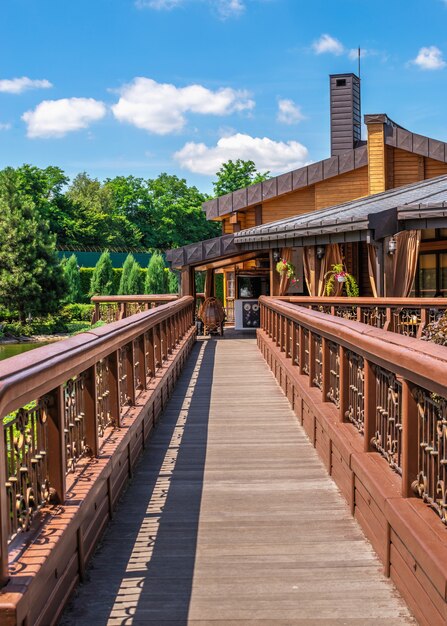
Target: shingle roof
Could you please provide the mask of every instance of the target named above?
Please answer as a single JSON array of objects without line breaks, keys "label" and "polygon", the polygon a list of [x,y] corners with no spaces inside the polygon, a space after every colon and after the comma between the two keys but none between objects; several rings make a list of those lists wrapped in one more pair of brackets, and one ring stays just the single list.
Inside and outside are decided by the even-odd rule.
[{"label": "shingle roof", "polygon": [[336,232],[365,230],[375,228],[378,222],[378,217],[386,211],[395,210],[397,219],[397,209],[409,205],[440,205],[447,200],[447,174],[439,177],[408,185],[309,213],[272,222],[240,231],[234,235],[236,244],[267,241],[271,238],[275,239],[279,238],[284,239],[312,236],[329,232]]}]

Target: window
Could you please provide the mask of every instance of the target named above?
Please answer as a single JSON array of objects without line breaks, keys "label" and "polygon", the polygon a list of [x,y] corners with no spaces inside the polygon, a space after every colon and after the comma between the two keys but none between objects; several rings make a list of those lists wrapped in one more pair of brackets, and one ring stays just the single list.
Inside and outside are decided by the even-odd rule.
[{"label": "window", "polygon": [[346,85],[346,79],[336,79],[336,87],[345,87]]},{"label": "window", "polygon": [[416,297],[447,297],[447,252],[441,251],[439,252],[421,252],[419,259],[416,278]]}]

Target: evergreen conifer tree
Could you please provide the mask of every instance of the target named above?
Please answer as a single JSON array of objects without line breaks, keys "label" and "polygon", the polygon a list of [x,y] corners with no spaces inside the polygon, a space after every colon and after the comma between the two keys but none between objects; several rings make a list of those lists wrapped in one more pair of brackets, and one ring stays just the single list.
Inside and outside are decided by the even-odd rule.
[{"label": "evergreen conifer tree", "polygon": [[152,256],[149,263],[145,283],[145,288],[144,290],[146,294],[166,294],[168,290],[167,272],[162,255],[157,250]]},{"label": "evergreen conifer tree", "polygon": [[138,262],[134,261],[134,262],[131,268],[129,276],[127,289],[128,289],[127,293],[130,295],[137,295],[141,294],[142,290],[142,284],[141,286],[142,281],[141,268]]},{"label": "evergreen conifer tree", "polygon": [[20,320],[24,321],[28,314],[39,315],[54,312],[58,309],[65,290],[65,283],[61,266],[56,251],[56,237],[50,233],[47,221],[40,216],[31,197],[19,189],[18,173],[12,168],[5,168],[0,174],[0,231],[1,243],[0,266],[0,303],[12,312],[16,312]]},{"label": "evergreen conifer tree", "polygon": [[132,254],[128,254],[124,262],[119,286],[118,295],[128,295],[132,293],[129,289],[130,287],[129,283],[132,270],[136,262]]},{"label": "evergreen conifer tree", "polygon": [[113,289],[113,268],[110,255],[108,251],[104,251],[100,257],[96,265],[92,276],[90,288],[90,295],[112,295]]},{"label": "evergreen conifer tree", "polygon": [[66,284],[66,294],[63,300],[68,303],[78,303],[82,301],[82,295],[79,269],[76,256],[73,253],[67,260],[64,256],[62,263],[63,272]]},{"label": "evergreen conifer tree", "polygon": [[179,292],[179,284],[178,277],[177,273],[171,270],[169,270],[168,279],[168,292],[172,294],[178,294]]}]

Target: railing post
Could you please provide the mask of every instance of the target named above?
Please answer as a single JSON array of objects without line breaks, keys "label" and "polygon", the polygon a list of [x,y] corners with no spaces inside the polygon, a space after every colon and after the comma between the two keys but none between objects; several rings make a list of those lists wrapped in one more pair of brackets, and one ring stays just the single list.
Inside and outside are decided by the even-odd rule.
[{"label": "railing post", "polygon": [[154,334],[155,362],[156,368],[162,368],[162,352],[161,339],[160,324],[157,324],[154,328]]},{"label": "railing post", "polygon": [[7,480],[6,471],[6,456],[3,418],[0,418],[1,423],[0,430],[0,483],[1,487],[0,494],[0,587],[4,586],[7,582],[9,577],[8,532],[8,528],[9,504],[7,496],[6,484]]},{"label": "railing post", "polygon": [[154,335],[154,330],[149,328],[147,335],[146,345],[147,357],[147,364],[149,375],[151,378],[155,376],[156,365],[155,360]]},{"label": "railing post", "polygon": [[346,348],[340,345],[339,347],[340,379],[339,386],[340,384],[339,403],[339,421],[344,423],[349,404],[349,363]]},{"label": "railing post", "polygon": [[134,407],[136,398],[135,379],[135,360],[134,341],[132,341],[128,344],[128,348],[126,351],[126,360],[125,364],[127,379],[127,389],[129,404]]},{"label": "railing post", "polygon": [[279,315],[279,344],[280,352],[283,352],[285,348],[284,345],[284,333],[285,319],[283,315]]},{"label": "railing post", "polygon": [[322,398],[323,402],[328,402],[329,400],[328,396],[330,387],[330,355],[329,344],[328,340],[324,337],[322,337]]},{"label": "railing post", "polygon": [[109,379],[108,383],[109,391],[109,403],[111,415],[116,427],[121,427],[120,391],[119,370],[119,358],[118,349],[109,356]]},{"label": "railing post", "polygon": [[48,393],[47,400],[47,418],[48,448],[49,454],[47,463],[49,482],[56,495],[58,501],[62,504],[65,500],[66,450],[65,433],[65,397],[63,384]]},{"label": "railing post", "polygon": [[309,377],[309,387],[314,387],[315,369],[315,360],[316,356],[315,349],[314,333],[309,330],[308,341],[309,365],[308,363]]},{"label": "railing post", "polygon": [[95,302],[95,305],[93,323],[95,323],[99,321],[100,319],[100,304],[99,302]]},{"label": "railing post", "polygon": [[417,479],[418,471],[418,405],[412,393],[411,387],[408,381],[404,380],[402,382],[402,456],[401,460],[402,464],[402,496],[406,498],[416,495],[412,489],[412,483]]},{"label": "railing post", "polygon": [[85,374],[84,389],[85,434],[87,444],[93,456],[97,456],[99,448],[98,435],[97,402],[96,371],[96,364],[88,369]]},{"label": "railing post", "polygon": [[303,326],[300,325],[298,329],[299,335],[299,372],[301,375],[305,373],[304,371],[305,365],[305,343],[304,330]]},{"label": "railing post", "polygon": [[296,324],[294,320],[291,321],[292,326],[291,331],[291,342],[292,340],[291,353],[292,365],[294,366],[296,365],[297,355],[297,347],[296,342],[297,344],[297,331]]},{"label": "railing post", "polygon": [[139,382],[140,389],[144,390],[147,389],[147,379],[146,374],[147,370],[146,357],[146,334],[144,333],[137,338],[138,353],[137,356],[138,367],[137,371],[138,373],[137,377]]},{"label": "railing post", "polygon": [[417,339],[421,338],[423,332],[428,323],[429,316],[428,313],[428,309],[424,307],[421,307],[420,316],[421,318],[421,322],[418,329],[417,334]]},{"label": "railing post", "polygon": [[376,428],[376,415],[377,409],[376,386],[376,378],[373,365],[369,360],[364,359],[364,413],[364,451],[368,452],[373,450],[371,442],[374,436]]}]

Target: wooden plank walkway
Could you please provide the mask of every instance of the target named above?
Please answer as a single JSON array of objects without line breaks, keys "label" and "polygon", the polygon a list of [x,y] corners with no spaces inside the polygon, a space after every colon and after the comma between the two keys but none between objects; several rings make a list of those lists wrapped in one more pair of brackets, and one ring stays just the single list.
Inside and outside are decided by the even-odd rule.
[{"label": "wooden plank walkway", "polygon": [[89,581],[82,585],[61,619],[62,626],[141,625],[242,625],[383,624],[391,625],[415,623],[391,582],[383,576],[379,561],[312,447],[258,350],[254,339],[235,334],[227,338],[198,342],[159,425],[89,570]]}]

